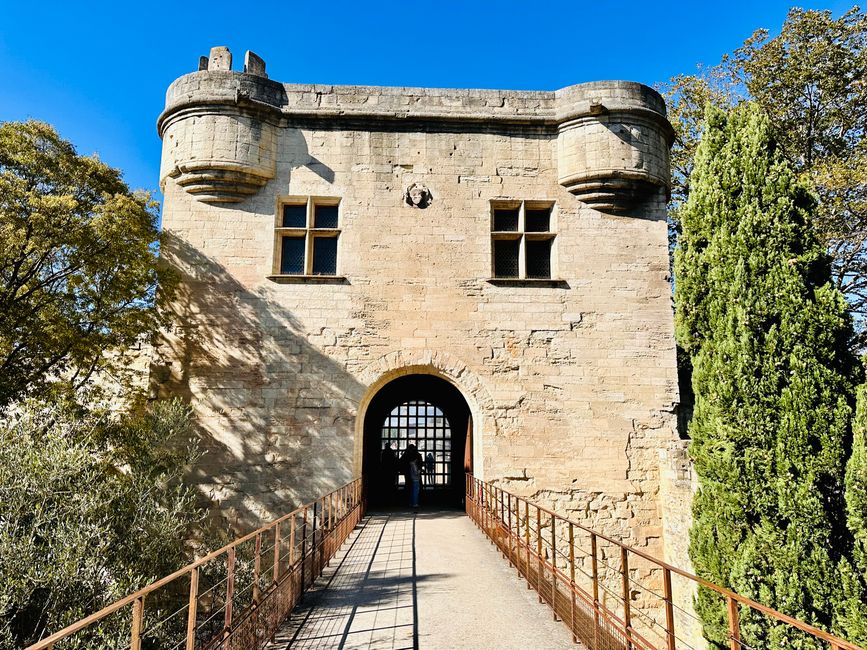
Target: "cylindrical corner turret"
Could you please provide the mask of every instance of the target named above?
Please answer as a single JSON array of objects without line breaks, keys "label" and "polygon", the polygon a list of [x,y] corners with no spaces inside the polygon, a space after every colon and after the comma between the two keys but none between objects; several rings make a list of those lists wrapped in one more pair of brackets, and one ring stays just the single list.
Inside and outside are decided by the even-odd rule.
[{"label": "cylindrical corner turret", "polygon": [[656,91],[639,83],[620,81],[606,81],[575,85],[557,91],[558,119],[558,158],[559,182],[580,200],[593,208],[604,212],[621,213],[663,188],[670,193],[670,173],[669,150],[673,140],[673,130],[666,117],[664,100]]},{"label": "cylindrical corner turret", "polygon": [[179,78],[168,88],[165,109],[158,121],[158,130],[163,142],[161,169],[161,186],[169,176],[201,201],[219,203],[238,202],[254,194],[276,175],[277,127],[284,94],[283,85],[267,80],[264,61],[253,53],[246,53],[244,74],[231,71],[231,54],[227,48],[212,48],[210,58],[201,57],[199,71]]}]

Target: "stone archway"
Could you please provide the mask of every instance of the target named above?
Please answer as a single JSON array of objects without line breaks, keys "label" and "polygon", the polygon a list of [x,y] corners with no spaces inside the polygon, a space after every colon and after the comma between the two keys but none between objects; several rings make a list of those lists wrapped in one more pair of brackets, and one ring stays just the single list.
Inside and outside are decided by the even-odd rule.
[{"label": "stone archway", "polygon": [[368,408],[376,394],[388,383],[400,377],[411,375],[432,375],[445,380],[455,386],[463,396],[469,406],[473,431],[471,436],[472,448],[473,472],[476,477],[483,479],[485,474],[484,459],[485,440],[490,440],[497,435],[494,402],[482,380],[460,360],[446,352],[426,350],[395,350],[371,362],[357,374],[358,380],[369,387],[358,404],[355,429],[354,474],[359,475],[363,472],[364,424]]},{"label": "stone archway", "polygon": [[462,502],[465,486],[465,467],[472,462],[472,450],[466,443],[472,420],[469,405],[459,390],[450,382],[431,374],[409,374],[393,379],[380,388],[370,401],[365,412],[362,472],[367,486],[368,501],[373,508],[408,505],[408,488],[399,464],[395,462],[413,445],[422,456],[422,505],[459,506]]}]

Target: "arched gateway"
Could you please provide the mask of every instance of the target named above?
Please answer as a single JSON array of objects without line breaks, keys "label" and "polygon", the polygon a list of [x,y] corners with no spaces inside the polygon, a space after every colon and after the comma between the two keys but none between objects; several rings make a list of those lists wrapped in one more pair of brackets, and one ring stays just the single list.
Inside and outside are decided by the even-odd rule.
[{"label": "arched gateway", "polygon": [[399,467],[383,459],[383,449],[390,443],[398,459],[410,444],[416,445],[425,463],[422,479],[422,505],[460,505],[464,492],[465,468],[472,467],[471,418],[469,406],[460,391],[448,381],[432,375],[419,374],[399,377],[384,385],[372,399],[365,413],[363,469],[370,504],[374,507],[388,507],[408,504],[408,496]]}]

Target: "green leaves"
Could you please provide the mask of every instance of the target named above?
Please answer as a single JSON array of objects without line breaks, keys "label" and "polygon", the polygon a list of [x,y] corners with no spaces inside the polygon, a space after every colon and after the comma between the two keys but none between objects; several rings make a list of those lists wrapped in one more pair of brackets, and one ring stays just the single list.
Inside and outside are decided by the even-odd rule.
[{"label": "green leaves", "polygon": [[[179,568],[189,559],[186,541],[204,514],[195,506],[195,492],[181,482],[184,473],[196,459],[189,410],[178,402],[163,402],[150,411],[114,419],[73,408],[28,403],[0,424],[0,649],[23,647],[93,612],[136,589]],[[81,647],[123,647],[129,621],[111,619],[99,631],[103,644],[88,636]]]},{"label": "green leaves", "polygon": [[[844,515],[842,478],[847,457],[854,388],[863,373],[851,350],[852,328],[843,297],[830,283],[830,266],[811,224],[816,204],[810,191],[778,147],[767,115],[756,104],[742,103],[730,112],[708,107],[705,133],[696,153],[688,201],[681,213],[682,232],[675,256],[677,337],[691,356],[696,407],[689,431],[700,488],[694,503],[694,522],[691,532],[691,557],[700,576],[817,626],[863,641],[845,620],[857,606],[848,600],[863,585],[849,569],[851,542]],[[802,636],[759,616],[748,615],[742,623],[743,638],[752,647],[814,647]],[[701,590],[696,604],[713,647],[727,647],[724,603],[712,593]]]},{"label": "green leaves", "polygon": [[154,329],[158,320],[155,305],[156,287],[161,283],[161,294],[171,294],[171,279],[158,265],[157,251],[158,237],[156,209],[147,194],[131,193],[116,171],[93,157],[82,157],[48,125],[38,122],[0,123],[0,406],[29,395],[38,395],[83,385],[96,372],[125,366],[120,352]]}]

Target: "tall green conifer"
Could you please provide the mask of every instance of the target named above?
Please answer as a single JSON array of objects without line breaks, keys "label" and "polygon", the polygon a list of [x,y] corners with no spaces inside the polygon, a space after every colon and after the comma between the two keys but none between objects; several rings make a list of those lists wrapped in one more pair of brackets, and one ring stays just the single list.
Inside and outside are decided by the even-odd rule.
[{"label": "tall green conifer", "polygon": [[[691,356],[696,404],[690,428],[691,450],[700,484],[694,503],[690,557],[702,577],[817,626],[845,633],[835,618],[842,607],[840,568],[851,553],[851,537],[846,527],[843,478],[849,448],[853,392],[861,371],[856,358],[849,352],[852,328],[843,296],[831,286],[829,261],[809,222],[816,203],[783,158],[764,115],[753,105],[745,104],[728,113],[709,107],[691,181],[691,192],[682,216],[683,231],[675,257],[677,332],[679,342]],[[742,610],[741,631],[750,648],[813,648],[813,644],[790,628]],[[725,602],[710,591],[700,590],[696,606],[713,647],[728,648]]]},{"label": "tall green conifer", "polygon": [[856,412],[852,426],[853,436],[851,454],[848,461],[845,482],[845,494],[847,510],[847,523],[853,539],[853,545],[850,564],[841,566],[844,588],[844,592],[848,597],[838,617],[841,621],[837,626],[847,631],[849,638],[857,641],[863,645],[867,645],[867,384],[863,384],[857,388]]}]

